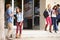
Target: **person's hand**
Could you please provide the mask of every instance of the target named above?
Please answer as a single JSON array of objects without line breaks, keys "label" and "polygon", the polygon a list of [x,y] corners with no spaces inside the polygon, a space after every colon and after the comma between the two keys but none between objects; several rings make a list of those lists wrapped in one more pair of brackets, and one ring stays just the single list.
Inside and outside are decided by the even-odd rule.
[{"label": "person's hand", "polygon": [[20,22],[20,26],[21,25],[24,23]]},{"label": "person's hand", "polygon": [[13,18],[14,19],[15,19],[14,15]]},{"label": "person's hand", "polygon": [[20,27],[22,24],[23,23],[20,23]]}]

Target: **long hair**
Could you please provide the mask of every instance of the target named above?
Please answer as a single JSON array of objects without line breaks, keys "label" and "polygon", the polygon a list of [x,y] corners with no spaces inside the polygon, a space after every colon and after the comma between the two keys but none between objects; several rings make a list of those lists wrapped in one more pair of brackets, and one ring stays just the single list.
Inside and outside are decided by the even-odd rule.
[{"label": "long hair", "polygon": [[17,10],[18,8],[20,13],[21,11],[22,10],[18,7],[16,7],[16,13],[18,13]]}]

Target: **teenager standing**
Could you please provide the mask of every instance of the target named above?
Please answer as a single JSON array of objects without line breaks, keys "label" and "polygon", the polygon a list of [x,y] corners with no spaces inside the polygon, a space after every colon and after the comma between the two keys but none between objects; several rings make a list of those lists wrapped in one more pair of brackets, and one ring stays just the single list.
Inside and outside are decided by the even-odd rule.
[{"label": "teenager standing", "polygon": [[[22,30],[23,18],[21,11],[21,10],[18,6],[16,9],[16,16],[17,20],[16,25],[17,25],[16,32],[16,38],[21,37],[22,31]],[[18,33],[19,30],[20,33]]]},{"label": "teenager standing", "polygon": [[45,28],[45,32],[47,30],[47,26],[50,25],[49,28],[49,32],[53,32],[51,30],[52,25],[51,14],[52,13],[51,9],[51,5],[49,3],[47,7],[47,8],[44,12],[43,14],[45,18],[46,22]]},{"label": "teenager standing", "polygon": [[57,28],[57,18],[56,20],[58,12],[57,10],[57,6],[56,5],[53,7],[52,14],[52,18],[53,28],[55,31],[55,33],[58,29]]},{"label": "teenager standing", "polygon": [[13,14],[11,9],[11,5],[10,4],[6,4],[6,17],[8,25],[6,26],[8,27],[7,38],[10,38],[12,34],[12,28],[13,24],[12,26],[13,18]]}]

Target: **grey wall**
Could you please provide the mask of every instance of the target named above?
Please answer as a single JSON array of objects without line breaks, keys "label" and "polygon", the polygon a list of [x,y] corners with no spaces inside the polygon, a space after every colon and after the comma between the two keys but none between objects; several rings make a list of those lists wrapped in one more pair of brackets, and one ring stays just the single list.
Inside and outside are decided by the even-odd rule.
[{"label": "grey wall", "polygon": [[46,0],[40,0],[40,30],[43,30],[44,28],[45,21],[43,15],[43,13],[46,7]]}]

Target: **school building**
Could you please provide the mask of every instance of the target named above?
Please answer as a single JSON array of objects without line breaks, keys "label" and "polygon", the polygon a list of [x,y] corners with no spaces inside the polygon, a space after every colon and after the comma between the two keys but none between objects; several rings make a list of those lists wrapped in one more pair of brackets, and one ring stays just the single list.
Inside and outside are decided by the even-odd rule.
[{"label": "school building", "polygon": [[[12,11],[14,11],[15,14],[15,9],[18,6],[23,9],[22,10],[24,10],[24,11],[22,11],[23,12],[23,18],[24,18],[24,25],[23,25],[23,29],[31,29],[31,30],[36,30],[37,29],[37,30],[41,30],[44,29],[44,24],[45,24],[45,21],[43,16],[43,12],[47,6],[48,4],[51,4],[53,8],[53,5],[55,5],[55,4],[60,4],[60,0],[0,0],[0,39],[4,37],[2,35],[4,34],[4,30],[5,28],[4,27],[5,27],[5,11],[7,10],[5,9],[5,4],[10,3],[12,5]],[[15,22],[13,22],[14,27],[16,25],[14,24]],[[24,7],[22,8],[22,6]],[[23,4],[23,5],[22,5]],[[1,37],[2,36],[2,37]]]}]

